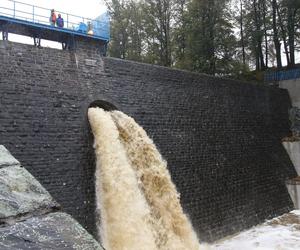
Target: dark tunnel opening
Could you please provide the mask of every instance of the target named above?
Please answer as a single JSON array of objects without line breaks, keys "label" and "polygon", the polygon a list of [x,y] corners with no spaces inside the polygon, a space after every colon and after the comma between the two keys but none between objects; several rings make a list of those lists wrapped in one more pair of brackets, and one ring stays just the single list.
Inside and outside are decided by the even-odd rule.
[{"label": "dark tunnel opening", "polygon": [[104,109],[105,111],[109,111],[118,110],[118,108],[116,106],[109,102],[102,100],[95,100],[97,101],[93,101],[89,106],[89,108],[99,107],[100,108]]}]

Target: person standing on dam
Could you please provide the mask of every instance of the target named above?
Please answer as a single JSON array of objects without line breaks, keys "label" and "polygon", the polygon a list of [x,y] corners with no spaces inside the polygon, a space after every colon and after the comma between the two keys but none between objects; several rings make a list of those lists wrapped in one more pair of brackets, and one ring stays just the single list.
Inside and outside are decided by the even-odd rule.
[{"label": "person standing on dam", "polygon": [[56,22],[56,18],[57,20],[56,15],[54,8],[53,10],[52,8],[50,18],[49,17],[50,24],[51,26],[55,26]]},{"label": "person standing on dam", "polygon": [[64,20],[61,16],[61,14],[58,14],[58,19],[57,17],[56,23],[57,27],[62,28],[64,27]]}]

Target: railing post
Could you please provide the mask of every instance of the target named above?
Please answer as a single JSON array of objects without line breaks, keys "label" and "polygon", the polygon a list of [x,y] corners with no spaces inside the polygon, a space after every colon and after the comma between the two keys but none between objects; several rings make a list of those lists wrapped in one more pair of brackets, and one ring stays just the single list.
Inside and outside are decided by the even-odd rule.
[{"label": "railing post", "polygon": [[33,9],[32,17],[33,23],[35,21],[34,17],[35,7],[33,6],[32,5]]},{"label": "railing post", "polygon": [[67,12],[67,23],[66,27],[69,28],[69,14]]}]

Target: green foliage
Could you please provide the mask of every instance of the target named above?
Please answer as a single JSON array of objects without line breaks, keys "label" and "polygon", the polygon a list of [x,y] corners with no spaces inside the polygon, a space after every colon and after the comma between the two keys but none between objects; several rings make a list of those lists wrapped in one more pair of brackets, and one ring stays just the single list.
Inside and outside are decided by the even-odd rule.
[{"label": "green foliage", "polygon": [[188,7],[186,36],[187,38],[187,48],[186,57],[190,58],[188,69],[215,75],[215,74],[225,76],[230,75],[232,70],[235,65],[234,61],[237,56],[238,50],[237,52],[238,41],[234,35],[233,28],[231,21],[231,15],[229,10],[228,1],[224,0],[212,0],[214,1],[203,0],[199,1],[193,0]]},{"label": "green foliage", "polygon": [[[220,76],[230,77],[240,79],[252,79],[257,72],[277,65],[281,68],[281,62],[285,56],[289,66],[295,66],[295,54],[299,48],[300,38],[299,32],[300,10],[300,0],[118,0],[111,0],[107,1],[111,14],[111,40],[109,48],[109,54],[115,57],[190,70]],[[254,73],[250,72],[255,69]]]}]

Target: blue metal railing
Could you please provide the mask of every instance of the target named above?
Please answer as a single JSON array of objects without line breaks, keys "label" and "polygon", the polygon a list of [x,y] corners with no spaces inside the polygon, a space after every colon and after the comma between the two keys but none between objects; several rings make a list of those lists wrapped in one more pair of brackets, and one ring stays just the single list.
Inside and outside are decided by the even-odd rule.
[{"label": "blue metal railing", "polygon": [[265,82],[276,82],[286,80],[296,79],[300,78],[300,68],[298,68],[296,69],[286,70],[270,72],[265,72],[264,77]]},{"label": "blue metal railing", "polygon": [[[50,27],[50,18],[51,10],[46,8],[36,6],[12,0],[0,0],[0,17],[2,16],[11,18],[22,21],[34,23],[34,24],[49,25]],[[97,37],[101,37],[109,40],[110,35],[109,18],[108,14],[105,13],[95,19],[86,18],[81,16],[72,15],[68,13],[57,11],[55,10],[56,14],[60,14],[64,20],[64,25],[63,29],[70,30],[75,32],[79,32],[87,34],[89,30],[88,29],[88,23],[90,23],[92,28],[92,32],[89,32],[89,35]]]}]

